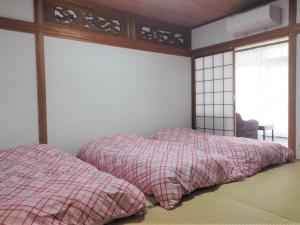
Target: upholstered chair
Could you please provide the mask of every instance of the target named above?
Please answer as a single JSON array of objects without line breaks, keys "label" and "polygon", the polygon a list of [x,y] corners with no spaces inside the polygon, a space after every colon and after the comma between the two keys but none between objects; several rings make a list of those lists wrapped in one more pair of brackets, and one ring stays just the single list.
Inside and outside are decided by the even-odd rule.
[{"label": "upholstered chair", "polygon": [[244,137],[248,138],[257,139],[258,132],[258,128],[259,124],[258,121],[253,119],[249,120],[243,120],[240,114],[236,113],[236,136],[239,137]]}]

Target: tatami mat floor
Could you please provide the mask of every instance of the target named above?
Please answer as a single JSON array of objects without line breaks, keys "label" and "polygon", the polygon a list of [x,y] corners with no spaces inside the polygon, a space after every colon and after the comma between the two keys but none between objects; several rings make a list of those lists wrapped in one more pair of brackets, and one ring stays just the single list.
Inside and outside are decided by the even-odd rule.
[{"label": "tatami mat floor", "polygon": [[123,224],[130,225],[139,223],[146,224],[300,224],[300,160],[296,162],[269,168],[241,182],[232,183],[197,191],[190,195],[186,196],[180,205],[176,208],[172,210],[165,210],[158,206],[151,208],[147,214],[143,216],[138,216],[119,220],[112,224]]}]

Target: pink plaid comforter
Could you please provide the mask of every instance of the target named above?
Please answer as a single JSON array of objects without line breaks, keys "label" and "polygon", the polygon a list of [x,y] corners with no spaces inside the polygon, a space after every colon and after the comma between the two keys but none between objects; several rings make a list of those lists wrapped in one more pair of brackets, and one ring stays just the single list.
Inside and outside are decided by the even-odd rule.
[{"label": "pink plaid comforter", "polygon": [[132,134],[117,134],[109,136],[103,137],[93,141],[80,149],[78,153],[78,157],[102,170],[124,179],[140,188],[144,192],[154,196],[161,206],[167,209],[173,208],[180,200],[183,195],[187,194],[200,187],[206,187],[235,180],[241,179],[242,176],[232,163],[224,157],[220,155],[211,155],[205,154],[185,144],[173,142],[152,140],[143,138]]},{"label": "pink plaid comforter", "polygon": [[287,162],[293,160],[295,156],[295,152],[279,144],[265,141],[259,141],[254,139],[218,136],[201,133],[191,129],[183,128],[172,128],[160,131],[151,136],[152,139],[173,141],[188,144],[196,148],[200,152],[207,154],[216,154],[224,156],[238,168],[245,177],[250,176],[261,170],[263,168],[269,165]]},{"label": "pink plaid comforter", "polygon": [[144,198],[144,194],[135,187],[127,182],[100,171],[93,167],[60,150],[48,145],[41,145],[34,144],[30,145],[26,145],[6,150],[0,152],[0,225],[16,225],[20,224],[27,225],[62,225],[71,224],[86,225],[103,224],[116,218],[127,216],[137,213],[142,213],[145,208]]}]

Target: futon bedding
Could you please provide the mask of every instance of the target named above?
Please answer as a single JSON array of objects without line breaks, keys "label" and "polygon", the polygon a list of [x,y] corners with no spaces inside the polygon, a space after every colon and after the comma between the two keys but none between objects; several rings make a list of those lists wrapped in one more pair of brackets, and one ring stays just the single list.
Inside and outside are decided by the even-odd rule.
[{"label": "futon bedding", "polygon": [[238,180],[243,177],[231,162],[221,155],[208,155],[198,151],[191,146],[180,143],[165,141],[160,141],[147,139],[131,134],[115,134],[108,136],[102,137],[91,142],[80,149],[77,155],[79,158],[93,165],[99,169],[105,171],[118,177],[124,179],[140,188],[144,192],[154,196],[161,206],[167,209],[171,209],[175,207],[183,195],[187,194],[198,188],[211,186],[217,184]]},{"label": "futon bedding", "polygon": [[101,172],[92,166],[72,156],[67,153],[49,145],[45,145],[31,144],[0,151],[0,225],[34,224],[39,225],[64,225],[69,224],[88,225],[103,224],[114,219],[144,212],[145,208],[144,194],[134,186],[125,181],[103,172]]},{"label": "futon bedding", "polygon": [[151,136],[152,139],[161,140],[173,141],[188,144],[194,147],[200,152],[207,154],[217,154],[225,157],[237,167],[245,177],[250,176],[261,170],[263,168],[269,165],[282,163],[293,160],[295,156],[295,152],[279,144],[265,141],[260,141],[255,139],[220,136],[212,135],[198,132],[194,130],[186,128],[168,128],[170,129],[165,129],[156,133]]}]

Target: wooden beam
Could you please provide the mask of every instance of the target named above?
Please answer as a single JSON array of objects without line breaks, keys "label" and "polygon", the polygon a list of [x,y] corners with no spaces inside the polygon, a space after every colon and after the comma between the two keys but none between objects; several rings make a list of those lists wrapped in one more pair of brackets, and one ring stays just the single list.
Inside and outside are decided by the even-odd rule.
[{"label": "wooden beam", "polygon": [[44,21],[43,16],[43,4],[44,4],[43,0],[34,0],[34,11],[35,19],[35,23],[39,24],[43,24]]},{"label": "wooden beam", "polygon": [[[190,52],[189,48],[178,48],[170,46],[151,43],[139,40],[125,38],[112,35],[104,34],[98,32],[85,30],[81,29],[71,28],[59,25],[52,25],[39,20],[40,16],[35,16],[37,22],[35,23],[28,22],[11,19],[0,17],[0,29],[5,29],[15,31],[31,33],[35,33],[39,32],[44,34],[45,36],[47,35],[56,37],[69,39],[89,42],[114,46],[134,49],[155,52],[173,55],[186,56],[190,56]],[[35,12],[40,13],[40,11],[36,8]]]},{"label": "wooden beam", "polygon": [[11,19],[0,17],[0,29],[4,29],[9,30],[22,32],[29,33],[34,33],[38,31],[39,30],[38,26],[34,23],[23,21],[22,21]]},{"label": "wooden beam", "polygon": [[36,36],[36,53],[37,75],[37,88],[38,94],[37,92],[38,100],[38,112],[39,118],[38,116],[39,124],[39,142],[43,144],[47,144],[47,120],[46,99],[46,90],[45,71],[44,50],[44,36],[43,34],[39,32]]},{"label": "wooden beam", "polygon": [[[295,150],[296,152],[296,118],[296,103],[296,79],[297,73],[296,75],[297,51],[297,31],[291,31],[290,35],[289,36],[289,78],[288,82],[289,90],[288,96],[289,94],[288,106],[289,104],[288,111],[288,144],[289,148]],[[297,23],[297,0],[289,0],[289,25],[294,27]]]},{"label": "wooden beam", "polygon": [[192,111],[192,129],[196,129],[196,101],[195,84],[196,78],[195,80],[196,75],[195,66],[195,60],[196,59],[192,58],[191,65],[191,95]]},{"label": "wooden beam", "polygon": [[[288,141],[288,145],[290,149],[296,150],[296,73],[297,41],[297,33],[300,31],[295,30],[291,30],[289,37],[289,77],[288,84],[289,88],[288,113],[289,116],[288,121],[288,133],[289,137]],[[289,0],[289,26],[297,26],[297,0]]]},{"label": "wooden beam", "polygon": [[288,103],[289,107],[288,108],[288,145],[290,149],[296,150],[296,54],[297,36],[295,33],[291,33],[289,39],[289,69],[288,90],[288,97],[289,95]]},{"label": "wooden beam", "polygon": [[39,142],[43,144],[47,144],[48,139],[47,134],[47,121],[46,98],[46,90],[45,71],[45,67],[44,44],[44,37],[43,33],[40,32],[40,27],[43,23],[43,9],[42,4],[44,3],[40,0],[35,0],[34,2],[35,20],[35,24],[38,29],[38,32],[36,32],[36,54],[37,76],[37,89],[38,109],[39,131]]},{"label": "wooden beam", "polygon": [[101,33],[93,31],[87,31],[79,29],[69,28],[63,27],[65,26],[45,24],[38,29],[46,35],[62,38],[85,41],[100,44],[110,45],[113,46],[129,48],[133,49],[149,51],[174,55],[186,56],[190,56],[190,50],[186,48],[178,48],[146,42],[138,40],[134,40],[130,39]]},{"label": "wooden beam", "polygon": [[297,22],[297,0],[289,0],[289,23],[290,27],[291,25],[295,25]]}]

